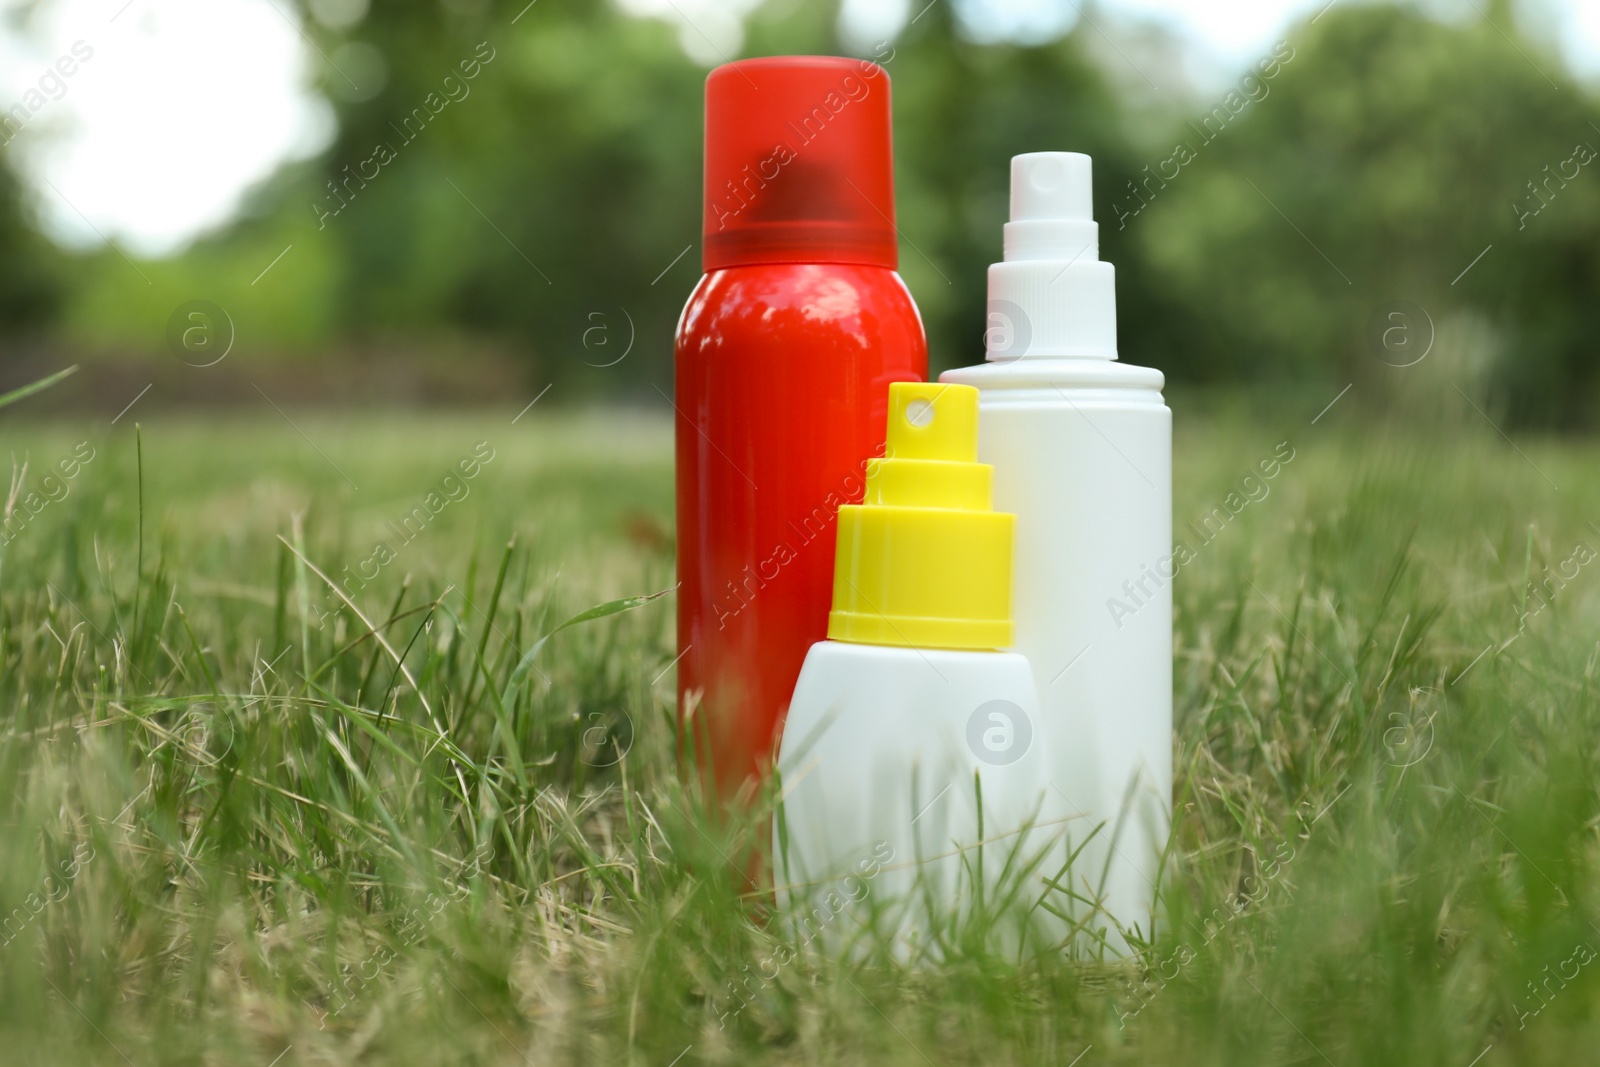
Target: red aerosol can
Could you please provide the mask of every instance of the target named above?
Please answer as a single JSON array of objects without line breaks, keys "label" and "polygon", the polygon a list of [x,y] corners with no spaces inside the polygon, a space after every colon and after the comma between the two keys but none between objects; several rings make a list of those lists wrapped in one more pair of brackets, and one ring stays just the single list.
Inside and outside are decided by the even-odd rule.
[{"label": "red aerosol can", "polygon": [[775,57],[734,62],[715,69],[707,78],[703,275],[681,316],[675,345],[679,681],[680,715],[724,799],[765,774],[806,651],[825,637],[831,600],[837,508],[863,499],[865,463],[884,449],[889,382],[925,380],[928,354],[920,316],[899,274],[894,212],[890,86],[887,72],[871,62],[833,57]]}]

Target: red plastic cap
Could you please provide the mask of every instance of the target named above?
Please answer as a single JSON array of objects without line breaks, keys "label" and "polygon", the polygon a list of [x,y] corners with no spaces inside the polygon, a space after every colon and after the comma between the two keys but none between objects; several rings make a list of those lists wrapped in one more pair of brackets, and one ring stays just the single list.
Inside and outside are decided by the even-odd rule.
[{"label": "red plastic cap", "polygon": [[887,72],[872,62],[836,57],[803,56],[750,59],[719,66],[707,76],[703,270],[762,263],[805,262],[852,263],[897,268],[898,254],[894,216],[890,84]]}]

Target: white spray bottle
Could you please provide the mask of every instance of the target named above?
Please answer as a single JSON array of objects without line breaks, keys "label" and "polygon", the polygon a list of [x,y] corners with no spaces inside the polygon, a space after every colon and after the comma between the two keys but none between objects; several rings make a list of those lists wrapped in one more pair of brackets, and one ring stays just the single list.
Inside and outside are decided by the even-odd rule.
[{"label": "white spray bottle", "polygon": [[[1025,658],[1011,651],[1013,516],[991,509],[992,468],[977,462],[978,393],[968,386],[897,382],[890,386],[886,457],[869,463],[864,503],[840,508],[830,638],[812,646],[804,662],[783,729],[777,761],[783,795],[774,825],[774,861],[779,901],[792,909],[805,941],[833,928],[823,942],[838,945],[868,920],[884,923],[903,949],[972,915],[987,900],[982,922],[1014,920],[1048,933],[1060,924],[1037,909],[1045,878],[1058,874],[1062,826],[1041,826],[1050,762],[1036,726],[1039,714],[1033,674]],[[1021,927],[1010,924],[996,943],[1015,943]]]},{"label": "white spray bottle", "polygon": [[985,364],[946,372],[940,380],[977,386],[981,392],[979,459],[995,467],[995,507],[1016,514],[1014,610],[1017,648],[1032,664],[1041,700],[1041,731],[1053,760],[1050,788],[1060,815],[1087,815],[1066,824],[1077,856],[1070,871],[1075,892],[1099,906],[1078,905],[1073,917],[1102,932],[1114,952],[1126,949],[1119,930],[1148,939],[1153,932],[1155,894],[1171,819],[1172,665],[1171,413],[1163,401],[1161,372],[1117,363],[1114,268],[1100,260],[1091,197],[1091,159],[1081,153],[1023,154],[1012,159],[1010,220],[1004,230],[1004,261],[989,267]]}]

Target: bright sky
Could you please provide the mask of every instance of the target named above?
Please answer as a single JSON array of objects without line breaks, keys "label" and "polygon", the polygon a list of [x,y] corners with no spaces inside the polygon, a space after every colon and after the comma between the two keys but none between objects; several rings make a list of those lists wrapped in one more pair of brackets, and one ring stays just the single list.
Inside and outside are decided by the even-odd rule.
[{"label": "bright sky", "polygon": [[[357,44],[329,58],[312,49],[288,0],[47,0],[39,19],[22,33],[14,27],[25,0],[0,0],[0,120],[25,127],[5,148],[32,184],[50,230],[67,245],[93,247],[109,237],[141,255],[163,255],[232,218],[245,194],[285,160],[313,156],[328,144],[334,132],[332,109],[310,87],[320,66],[332,61],[356,83],[348,92],[374,95],[385,77],[380,55]],[[1145,19],[1166,24],[1193,42],[1199,68],[1226,71],[1254,59],[1294,17],[1322,10],[1328,0],[1100,0],[1097,19]],[[686,53],[708,66],[739,52],[742,17],[760,0],[614,0],[628,13],[675,22]],[[968,32],[979,39],[1050,39],[1075,25],[1083,0],[932,0],[952,4]],[[1522,0],[1521,10],[1541,35],[1558,40],[1571,67],[1588,77],[1600,77],[1600,0]],[[841,0],[841,30],[860,51],[899,33],[929,0]],[[331,27],[357,26],[369,0],[311,0],[316,19]],[[1468,18],[1485,0],[1428,0],[1438,9]],[[0,143],[10,139],[12,130],[0,124]]]}]

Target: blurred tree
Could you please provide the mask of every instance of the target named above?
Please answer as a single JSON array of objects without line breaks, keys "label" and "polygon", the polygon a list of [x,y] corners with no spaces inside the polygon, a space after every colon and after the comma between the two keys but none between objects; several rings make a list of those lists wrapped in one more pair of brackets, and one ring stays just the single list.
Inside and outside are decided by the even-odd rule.
[{"label": "blurred tree", "polygon": [[1364,6],[1330,11],[1315,25],[1299,25],[1287,35],[1293,55],[1268,84],[1269,94],[1214,131],[1187,123],[1175,135],[1196,157],[1150,189],[1147,209],[1128,194],[1129,227],[1152,267],[1151,283],[1175,294],[1199,326],[1174,368],[1202,380],[1278,380],[1320,375],[1369,380],[1385,372],[1379,346],[1388,309],[1402,299],[1421,306],[1436,327],[1470,320],[1495,339],[1491,377],[1503,405],[1520,420],[1593,421],[1600,340],[1600,162],[1591,162],[1600,143],[1595,108],[1557,62],[1529,41],[1516,42],[1505,4],[1465,24],[1440,23],[1406,7]]},{"label": "blurred tree", "polygon": [[[63,292],[63,256],[54,244],[41,236],[35,214],[27,203],[25,190],[12,165],[10,151],[0,154],[0,330],[10,333],[35,331],[49,324],[61,307]],[[24,34],[38,15],[39,0],[23,0],[2,13],[8,33]],[[0,148],[13,149],[17,132],[7,126],[0,126]]]},{"label": "blurred tree", "polygon": [[5,156],[0,156],[0,329],[11,331],[36,329],[46,324],[59,306],[61,293],[60,252],[39,234],[35,220],[25,204],[22,189]]},{"label": "blurred tree", "polygon": [[[651,398],[670,381],[670,341],[676,317],[698,275],[704,70],[686,59],[669,24],[624,16],[610,5],[561,0],[469,4],[420,1],[374,8],[351,36],[376,49],[390,72],[386,87],[370,98],[346,82],[341,56],[353,54],[343,34],[327,33],[324,85],[339,109],[340,132],[307,215],[335,238],[345,258],[344,326],[353,331],[460,329],[503,332],[529,346],[540,378]],[[1122,135],[1117,101],[1074,37],[1041,47],[988,47],[961,39],[948,12],[935,5],[903,40],[871,50],[895,83],[902,270],[925,312],[937,368],[982,358],[984,267],[999,256],[1011,154],[1045,147],[1092,151],[1106,181],[1120,183],[1135,159]],[[743,55],[837,52],[832,4],[768,4],[751,15]],[[442,79],[474,56],[482,41],[494,55],[425,128],[416,111],[432,94],[446,95]],[[373,166],[385,145],[393,148],[394,162]],[[627,367],[609,367],[633,341]]]},{"label": "blurred tree", "polygon": [[[330,66],[322,80],[339,109],[340,133],[327,158],[320,188],[310,190],[305,217],[335,241],[344,260],[341,328],[355,334],[431,333],[454,330],[504,336],[527,348],[537,380],[560,380],[582,391],[655,395],[652,382],[670,391],[671,336],[676,317],[698,271],[701,72],[682,55],[667,24],[623,16],[612,5],[576,0],[541,0],[536,4],[419,1],[376,6],[351,36],[383,65],[349,75],[358,83],[388,72],[383,90],[367,99]],[[355,53],[330,32],[326,47],[334,67]]]}]

